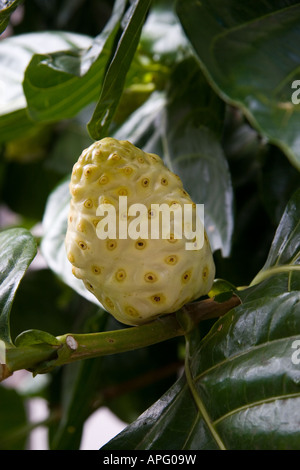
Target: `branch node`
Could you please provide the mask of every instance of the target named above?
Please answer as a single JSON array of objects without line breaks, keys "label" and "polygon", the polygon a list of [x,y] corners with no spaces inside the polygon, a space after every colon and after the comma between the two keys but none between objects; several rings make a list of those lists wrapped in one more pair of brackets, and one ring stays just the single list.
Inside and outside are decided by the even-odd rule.
[{"label": "branch node", "polygon": [[78,346],[78,344],[74,337],[72,335],[68,335],[66,338],[66,343],[69,348],[73,351],[77,350]]}]

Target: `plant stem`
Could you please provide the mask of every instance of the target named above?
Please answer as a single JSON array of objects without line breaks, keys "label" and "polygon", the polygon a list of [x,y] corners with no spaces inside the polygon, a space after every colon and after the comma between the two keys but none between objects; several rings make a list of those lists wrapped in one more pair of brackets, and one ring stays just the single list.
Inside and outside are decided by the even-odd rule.
[{"label": "plant stem", "polygon": [[275,266],[270,268],[263,271],[260,271],[251,282],[250,287],[251,287],[261,282],[271,276],[275,274],[284,273],[282,272],[300,271],[300,265],[282,265],[280,266]]},{"label": "plant stem", "polygon": [[140,326],[106,332],[82,334],[67,334],[56,338],[62,343],[73,345],[73,351],[71,355],[64,363],[71,362],[81,359],[95,357],[123,352],[148,346],[179,336],[183,336],[192,330],[200,321],[216,317],[222,316],[241,302],[237,296],[233,296],[227,302],[219,303],[211,299],[186,305],[182,310],[176,313],[166,315],[146,324]]},{"label": "plant stem", "polygon": [[35,344],[30,346],[18,347],[11,347],[6,349],[6,364],[1,364],[0,367],[2,366],[2,370],[6,370],[6,376],[2,377],[0,376],[0,382],[11,375],[15,371],[23,369],[33,369],[37,366],[42,362],[47,360],[51,360],[56,355],[57,349],[61,346],[55,346],[43,343],[39,344]]},{"label": "plant stem", "polygon": [[174,337],[183,335],[184,331],[178,322],[175,315],[168,315],[151,322],[144,325],[106,332],[79,334],[66,334],[57,338],[61,343],[69,345],[73,348],[73,352],[68,359],[64,360],[65,363],[82,359],[125,352],[154,344]]},{"label": "plant stem", "polygon": [[6,352],[6,377],[16,370],[25,369],[31,370],[35,373],[43,373],[52,368],[79,360],[124,352],[148,346],[179,336],[187,335],[200,321],[221,316],[239,304],[241,300],[235,295],[227,301],[220,303],[210,299],[188,304],[178,312],[166,315],[144,325],[106,332],[82,334],[67,334],[57,337],[59,344],[51,344],[41,343],[8,348]]}]

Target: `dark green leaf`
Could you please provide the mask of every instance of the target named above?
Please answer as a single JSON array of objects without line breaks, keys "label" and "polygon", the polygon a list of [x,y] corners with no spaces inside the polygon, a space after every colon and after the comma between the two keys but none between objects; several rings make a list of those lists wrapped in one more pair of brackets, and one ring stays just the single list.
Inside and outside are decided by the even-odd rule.
[{"label": "dark green leaf", "polygon": [[222,279],[215,279],[213,283],[212,287],[209,293],[209,297],[213,297],[221,295],[225,293],[230,293],[234,292],[237,293],[237,289],[234,285],[227,281]]},{"label": "dark green leaf", "polygon": [[264,269],[274,266],[280,266],[292,263],[293,264],[299,264],[300,256],[300,189],[298,189],[287,205],[276,232]]},{"label": "dark green leaf", "polygon": [[300,290],[300,189],[298,189],[288,203],[276,232],[268,257],[264,266],[252,282],[252,286],[273,274],[286,273],[284,277],[287,281],[287,290]]},{"label": "dark green leaf", "polygon": [[[51,148],[46,164],[47,169],[53,170],[57,172],[61,175],[69,174],[71,169],[76,161],[82,150],[92,144],[93,140],[87,134],[85,120],[84,124],[74,119],[65,126],[62,126],[60,133],[56,137]],[[86,117],[85,112],[82,121]]]},{"label": "dark green leaf", "polygon": [[233,230],[233,194],[229,169],[218,137],[221,133],[224,116],[224,110],[223,103],[209,86],[197,65],[191,59],[181,63],[176,69],[172,78],[170,96],[166,112],[167,116],[166,133],[164,137],[164,155],[166,162],[182,179],[184,187],[195,203],[204,204],[205,226],[213,251],[220,249],[225,257],[229,255]]},{"label": "dark green leaf", "polygon": [[299,403],[300,379],[298,353],[294,341],[300,338],[300,292],[292,292],[273,297],[262,297],[257,300],[246,302],[228,313],[215,324],[207,336],[199,343],[195,342],[186,366],[186,378],[182,377],[166,394],[134,422],[103,448],[107,450],[122,449],[189,450],[202,449],[274,449],[299,449]]},{"label": "dark green leaf", "polygon": [[[201,342],[194,331],[186,352],[185,375],[159,400],[128,427],[105,446],[104,450],[125,449],[171,449],[175,450],[216,449],[274,449],[299,449],[300,435],[298,423],[300,382],[299,362],[300,326],[300,290],[285,292],[286,284],[282,279],[283,273],[274,273],[273,277],[247,289],[238,291],[243,303],[218,320]],[[266,266],[297,260],[299,255],[299,190],[290,201],[278,227]],[[216,283],[216,292],[226,292],[229,286],[226,282],[220,281]]]},{"label": "dark green leaf", "polygon": [[25,272],[36,254],[36,244],[34,238],[27,230],[20,228],[6,230],[0,233],[1,258],[0,265],[0,306],[1,310],[0,319],[0,337],[4,342],[11,343],[9,318],[11,309],[15,294],[18,288],[20,282]]},{"label": "dark green leaf", "polygon": [[31,329],[33,330],[26,330],[16,337],[15,342],[15,346],[17,347],[30,345],[44,343],[52,345],[60,345],[61,343],[56,338],[56,337],[47,332]]},{"label": "dark green leaf", "polygon": [[88,130],[92,138],[97,140],[105,136],[108,130],[122,94],[127,73],[139,42],[141,30],[143,25],[146,14],[151,3],[151,0],[135,0],[130,7],[129,13],[126,19],[126,24],[122,35],[119,41],[116,51],[105,76],[103,86],[101,90],[101,94],[93,115],[88,125]]},{"label": "dark green leaf", "polygon": [[199,129],[189,127],[181,133],[178,133],[176,139],[169,138],[167,142],[171,147],[165,147],[165,155],[169,156],[171,170],[180,176],[183,182],[184,187],[194,201],[200,204],[204,204],[205,226],[211,245],[213,251],[220,249],[225,257],[229,255],[231,248],[231,239],[233,231],[233,194],[231,184],[229,169],[221,147],[214,135],[205,128]]},{"label": "dark green leaf", "polygon": [[299,33],[300,6],[298,0],[286,2],[282,0],[259,2],[246,1],[238,4],[230,0],[222,2],[187,0],[177,2],[177,12],[184,29],[209,79],[221,97],[230,103],[241,108],[247,117],[259,132],[284,151],[293,165],[300,169],[300,153],[298,141],[299,117],[299,108],[297,97],[294,105],[292,94],[297,92],[294,82],[298,77],[300,31]]},{"label": "dark green leaf", "polygon": [[224,256],[228,256],[231,248],[231,239],[233,231],[233,193],[228,165],[218,138],[221,134],[224,117],[224,105],[208,84],[195,60],[187,59],[177,66],[171,78],[168,103],[166,109],[166,122],[163,137],[163,148],[165,161],[172,171],[181,177],[185,189],[191,196],[194,202],[204,204],[205,218],[205,225],[213,251],[221,249]]},{"label": "dark green leaf", "polygon": [[84,107],[96,99],[99,94],[104,73],[125,6],[125,0],[117,0],[112,16],[101,34],[94,39],[90,48],[81,50],[73,48],[65,52],[43,55],[39,54],[34,55],[26,70],[23,85],[24,91],[28,105],[28,111],[31,118],[40,121],[53,121],[73,117]]},{"label": "dark green leaf", "polygon": [[22,84],[25,70],[31,59],[35,53],[48,53],[54,50],[59,51],[69,49],[88,48],[92,42],[91,38],[78,34],[62,32],[45,32],[24,34],[19,36],[13,36],[5,39],[0,42],[0,74],[1,78],[0,99],[0,142],[10,140],[25,133],[36,124],[29,118],[27,112],[27,105],[23,90]]},{"label": "dark green leaf", "polygon": [[166,113],[167,124],[166,129],[169,135],[169,139],[175,141],[174,147],[176,144],[176,136],[178,132],[182,136],[186,128],[191,127],[200,128],[204,127],[208,129],[218,137],[222,136],[225,116],[225,107],[223,102],[210,86],[202,72],[197,61],[192,57],[188,57],[175,65],[170,76],[168,87]]},{"label": "dark green leaf", "polygon": [[157,121],[160,121],[161,114],[166,104],[166,98],[165,93],[161,92],[155,91],[150,96],[145,103],[142,104],[136,111],[132,113],[126,121],[115,131],[113,135],[116,139],[123,140],[128,140],[141,147],[146,151],[149,151],[153,148],[149,146],[148,140],[152,141],[153,134],[155,134],[156,138],[160,139],[160,129],[157,129]]}]

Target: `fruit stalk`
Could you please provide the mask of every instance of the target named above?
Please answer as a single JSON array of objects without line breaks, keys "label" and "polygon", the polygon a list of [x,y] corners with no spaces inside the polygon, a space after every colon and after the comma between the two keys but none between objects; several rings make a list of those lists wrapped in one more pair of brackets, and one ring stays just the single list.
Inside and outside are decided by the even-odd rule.
[{"label": "fruit stalk", "polygon": [[223,315],[236,306],[241,302],[237,296],[232,296],[228,301],[220,303],[213,299],[209,299],[189,304],[179,311],[177,313],[166,315],[144,325],[106,332],[82,334],[67,334],[56,338],[63,344],[72,344],[73,349],[71,354],[66,362],[73,362],[77,360],[125,352],[131,350],[149,346],[179,336],[184,336],[194,329],[199,322],[205,320],[218,317]]},{"label": "fruit stalk", "polygon": [[149,346],[172,338],[188,334],[200,321],[220,317],[240,304],[240,299],[234,295],[229,300],[220,303],[212,299],[204,300],[187,305],[177,313],[166,315],[144,325],[106,332],[82,334],[66,334],[57,337],[60,345],[51,345],[43,343],[26,346],[9,348],[6,352],[5,374],[0,379],[3,380],[17,370],[24,369],[31,370],[34,374],[44,373],[55,367],[79,360],[114,354]]}]

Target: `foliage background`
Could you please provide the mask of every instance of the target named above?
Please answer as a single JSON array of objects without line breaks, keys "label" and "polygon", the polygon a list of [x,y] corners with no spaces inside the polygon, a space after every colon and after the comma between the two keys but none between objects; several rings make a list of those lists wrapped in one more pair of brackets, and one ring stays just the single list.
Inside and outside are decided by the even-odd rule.
[{"label": "foliage background", "polygon": [[[295,1],[238,2],[234,0],[219,1],[159,1],[33,0],[0,2],[0,24],[3,31],[0,42],[0,107],[1,275],[1,338],[13,342],[23,330],[38,329],[56,336],[68,332],[92,332],[125,328],[107,315],[70,275],[63,248],[69,197],[67,185],[71,169],[83,149],[96,139],[109,135],[128,140],[163,157],[167,165],[180,176],[194,200],[205,204],[206,225],[214,253],[218,277],[227,282],[216,284],[215,291],[254,284],[240,292],[243,304],[220,320],[203,322],[188,339],[172,339],[154,346],[56,368],[47,374],[44,381],[34,379],[26,391],[0,387],[0,448],[18,449],[27,447],[31,428],[26,411],[26,402],[32,395],[47,399],[49,410],[49,449],[79,449],[84,422],[94,410],[106,406],[130,426],[105,448],[199,449],[224,447],[235,449],[300,449],[300,438],[298,426],[299,366],[291,362],[292,342],[300,336],[299,281],[299,223],[300,185],[299,106],[291,103],[292,82],[299,77],[299,37],[300,5]],[[13,293],[8,301],[6,280],[13,278]],[[39,253],[35,258],[35,249],[30,233],[34,235]]]}]

